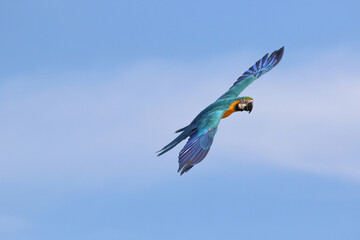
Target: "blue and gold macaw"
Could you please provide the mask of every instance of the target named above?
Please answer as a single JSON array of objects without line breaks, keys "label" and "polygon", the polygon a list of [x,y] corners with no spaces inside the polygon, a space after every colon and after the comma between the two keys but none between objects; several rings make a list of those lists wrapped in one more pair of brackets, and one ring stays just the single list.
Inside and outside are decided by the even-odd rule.
[{"label": "blue and gold macaw", "polygon": [[253,99],[250,97],[237,97],[241,92],[255,80],[270,70],[279,63],[283,55],[284,47],[274,51],[271,55],[267,54],[239,77],[232,87],[213,103],[200,112],[189,125],[176,131],[176,133],[181,133],[180,135],[158,152],[158,156],[166,153],[188,137],[190,137],[188,141],[180,152],[178,159],[179,166],[178,171],[181,175],[191,169],[195,165],[202,161],[208,153],[211,146],[219,124],[220,120],[229,116],[233,113],[239,111],[246,111],[251,112],[253,108]]}]

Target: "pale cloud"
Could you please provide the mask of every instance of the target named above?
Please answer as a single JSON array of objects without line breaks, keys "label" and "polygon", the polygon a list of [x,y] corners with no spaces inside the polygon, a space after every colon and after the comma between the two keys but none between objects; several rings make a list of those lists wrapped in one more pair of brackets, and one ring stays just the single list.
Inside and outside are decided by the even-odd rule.
[{"label": "pale cloud", "polygon": [[[2,166],[0,173],[2,180],[54,180],[58,179],[83,181],[114,178],[132,179],[138,176],[169,176],[170,172],[175,174],[178,148],[168,154],[167,159],[155,157],[155,152],[174,137],[173,131],[188,124],[199,111],[228,89],[235,79],[253,63],[254,59],[243,61],[243,54],[189,63],[146,61],[130,67],[104,72],[91,72],[19,77],[2,86],[1,112],[0,162]],[[360,134],[360,112],[357,105],[360,100],[359,70],[350,67],[359,63],[349,50],[340,50],[329,55],[318,57],[297,64],[284,60],[277,68],[257,81],[242,94],[255,97],[254,111],[250,114],[237,114],[222,122],[209,158],[223,156],[221,162],[231,165],[252,159],[255,163],[360,179],[360,167],[356,142]],[[217,168],[215,160],[208,163],[210,168]],[[54,79],[51,84],[45,79]]]}]

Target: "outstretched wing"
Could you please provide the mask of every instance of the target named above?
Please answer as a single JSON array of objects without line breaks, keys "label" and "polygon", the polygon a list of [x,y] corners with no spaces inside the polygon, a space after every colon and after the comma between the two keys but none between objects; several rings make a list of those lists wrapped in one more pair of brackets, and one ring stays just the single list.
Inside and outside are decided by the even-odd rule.
[{"label": "outstretched wing", "polygon": [[233,98],[238,97],[239,94],[248,86],[255,80],[264,74],[269,71],[279,63],[283,55],[284,50],[284,46],[278,50],[274,51],[271,55],[267,54],[261,59],[259,60],[250,68],[240,76],[230,89],[219,98],[218,100],[228,98]]},{"label": "outstretched wing", "polygon": [[226,110],[219,107],[218,110],[214,110],[202,116],[197,122],[197,126],[196,130],[191,133],[188,141],[184,147],[179,154],[179,161],[178,159],[179,167],[178,172],[180,172],[180,175],[188,171],[196,164],[202,161],[206,156],[209,151],[216,133],[218,125],[223,115]]},{"label": "outstretched wing", "polygon": [[190,136],[189,140],[179,154],[179,161],[178,159],[179,167],[178,172],[181,171],[180,175],[188,171],[196,164],[202,161],[206,156],[209,151],[213,141],[215,135],[217,130],[217,126],[213,128],[209,129],[205,132],[200,133],[200,135],[196,132]]}]

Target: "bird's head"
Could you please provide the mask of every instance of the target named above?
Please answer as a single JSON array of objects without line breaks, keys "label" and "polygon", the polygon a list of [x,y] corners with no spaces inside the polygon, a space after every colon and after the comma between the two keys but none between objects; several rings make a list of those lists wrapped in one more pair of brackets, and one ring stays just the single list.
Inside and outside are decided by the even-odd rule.
[{"label": "bird's head", "polygon": [[235,110],[238,111],[248,111],[250,115],[251,110],[252,112],[253,106],[253,99],[250,97],[244,97],[242,98],[241,98],[239,103],[235,106]]}]

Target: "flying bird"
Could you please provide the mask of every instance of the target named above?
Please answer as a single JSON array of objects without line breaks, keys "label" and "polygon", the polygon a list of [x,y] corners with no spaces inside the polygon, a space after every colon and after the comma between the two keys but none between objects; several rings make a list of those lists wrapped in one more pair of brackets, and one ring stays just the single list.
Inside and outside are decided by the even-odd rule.
[{"label": "flying bird", "polygon": [[229,116],[234,112],[243,111],[251,112],[253,108],[253,98],[245,96],[243,97],[238,97],[241,92],[254,81],[269,71],[279,63],[284,53],[284,47],[283,47],[270,54],[272,55],[267,54],[240,76],[227,92],[199,113],[189,125],[176,131],[176,133],[182,133],[167,145],[157,152],[159,156],[169,151],[182,141],[189,137],[189,139],[182,150],[180,151],[178,159],[179,166],[178,171],[181,175],[189,170],[204,159],[208,153],[213,142],[220,120]]}]

